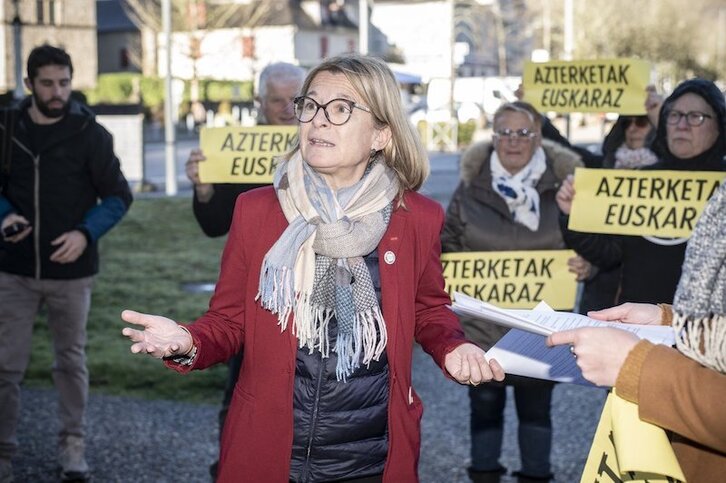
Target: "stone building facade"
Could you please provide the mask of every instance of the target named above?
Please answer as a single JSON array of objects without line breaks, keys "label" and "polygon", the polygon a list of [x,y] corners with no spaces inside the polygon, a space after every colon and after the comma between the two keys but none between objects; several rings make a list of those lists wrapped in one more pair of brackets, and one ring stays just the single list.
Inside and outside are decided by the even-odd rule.
[{"label": "stone building facade", "polygon": [[96,83],[98,66],[96,31],[96,9],[95,0],[0,0],[0,25],[2,29],[0,36],[0,92],[12,91],[16,85],[15,62],[15,49],[13,20],[17,13],[21,22],[21,57],[23,77],[25,77],[25,63],[30,51],[35,47],[44,43],[65,48],[71,56],[74,64],[74,89],[82,89],[94,87]]}]

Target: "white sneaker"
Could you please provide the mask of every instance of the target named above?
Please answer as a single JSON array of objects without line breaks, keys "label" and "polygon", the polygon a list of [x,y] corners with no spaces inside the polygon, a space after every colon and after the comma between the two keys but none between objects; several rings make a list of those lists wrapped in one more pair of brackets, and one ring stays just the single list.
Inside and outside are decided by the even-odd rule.
[{"label": "white sneaker", "polygon": [[14,481],[12,464],[10,460],[0,459],[0,483],[11,483]]},{"label": "white sneaker", "polygon": [[58,460],[60,467],[60,477],[61,481],[76,481],[81,482],[88,481],[90,477],[90,471],[87,463],[85,459],[85,445],[82,438],[75,436],[68,436],[61,443],[59,447]]}]

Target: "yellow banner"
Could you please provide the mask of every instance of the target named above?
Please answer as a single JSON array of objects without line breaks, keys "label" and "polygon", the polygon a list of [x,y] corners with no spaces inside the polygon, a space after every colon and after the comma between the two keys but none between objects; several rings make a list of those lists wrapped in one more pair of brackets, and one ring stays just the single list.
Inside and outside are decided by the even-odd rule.
[{"label": "yellow banner", "polygon": [[576,292],[576,276],[568,271],[567,260],[576,255],[572,250],[542,250],[537,251],[469,252],[445,253],[441,258],[446,285],[446,289],[450,295],[457,291],[504,308],[531,309],[544,300],[554,309],[570,309],[574,307]]},{"label": "yellow banner", "polygon": [[526,62],[523,73],[524,99],[541,111],[570,112],[612,112],[631,115],[645,115],[646,87],[649,83],[650,65],[645,61],[633,59],[599,59],[582,61],[555,61],[543,63]]},{"label": "yellow banner", "polygon": [[616,482],[621,483],[673,483],[686,480],[664,430],[639,419],[637,406],[610,392],[605,403],[601,416],[583,472],[580,483]]},{"label": "yellow banner", "polygon": [[691,232],[707,201],[718,188],[726,175],[722,172],[687,171],[612,170],[577,168],[575,172],[575,185],[576,195],[573,202],[568,227],[574,231],[597,233],[667,237],[689,237]]},{"label": "yellow banner", "polygon": [[275,157],[289,150],[292,146],[297,134],[297,126],[256,126],[247,127],[202,128],[200,135],[200,146],[207,159],[199,164],[199,176],[202,183],[272,183],[276,162]]}]

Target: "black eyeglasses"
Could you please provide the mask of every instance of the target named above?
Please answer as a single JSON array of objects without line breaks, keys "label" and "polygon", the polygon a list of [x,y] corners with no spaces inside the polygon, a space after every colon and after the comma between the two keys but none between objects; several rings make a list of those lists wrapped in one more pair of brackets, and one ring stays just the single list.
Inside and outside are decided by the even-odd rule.
[{"label": "black eyeglasses", "polygon": [[624,124],[626,128],[633,124],[637,127],[642,128],[647,126],[650,124],[649,119],[645,116],[632,116],[628,117],[625,117],[625,124]]},{"label": "black eyeglasses", "polygon": [[345,124],[350,118],[355,107],[366,112],[371,113],[370,109],[347,99],[338,98],[321,105],[312,98],[305,96],[300,96],[293,99],[295,115],[298,120],[303,123],[311,122],[321,108],[327,120],[332,124],[337,126]]},{"label": "black eyeglasses", "polygon": [[712,118],[712,115],[697,111],[690,111],[686,113],[675,110],[670,110],[666,115],[666,124],[675,125],[679,124],[681,119],[685,117],[687,124],[692,127],[697,127],[702,125],[707,118]]},{"label": "black eyeglasses", "polygon": [[505,129],[499,130],[494,133],[494,138],[499,139],[506,138],[512,141],[522,140],[524,142],[531,142],[537,135],[537,133],[528,129],[525,128],[517,130]]}]

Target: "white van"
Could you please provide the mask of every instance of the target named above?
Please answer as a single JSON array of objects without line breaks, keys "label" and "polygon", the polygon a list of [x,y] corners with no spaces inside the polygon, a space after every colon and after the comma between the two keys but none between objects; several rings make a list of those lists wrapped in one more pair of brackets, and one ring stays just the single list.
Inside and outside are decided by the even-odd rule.
[{"label": "white van", "polygon": [[[493,77],[461,77],[455,79],[454,88],[454,102],[459,122],[474,120],[480,128],[493,121],[493,115],[501,104],[505,102],[512,102],[517,100],[513,91],[509,86],[513,81],[507,78]],[[427,110],[431,113],[438,111],[448,111],[450,95],[450,78],[434,78],[429,81],[427,92]]]}]

